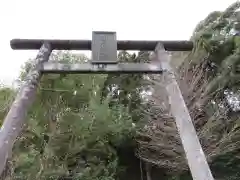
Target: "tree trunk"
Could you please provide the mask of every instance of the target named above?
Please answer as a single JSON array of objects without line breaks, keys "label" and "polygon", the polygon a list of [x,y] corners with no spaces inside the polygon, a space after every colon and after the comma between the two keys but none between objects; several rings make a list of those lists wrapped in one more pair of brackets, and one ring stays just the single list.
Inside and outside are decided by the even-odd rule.
[{"label": "tree trunk", "polygon": [[34,101],[38,83],[41,77],[41,73],[39,69],[44,62],[48,61],[49,57],[51,53],[51,47],[49,43],[44,43],[41,48],[34,62],[33,61],[33,66],[26,77],[26,78],[13,103],[7,115],[4,120],[3,124],[0,131],[0,174],[2,174],[7,161],[11,156],[12,149],[15,141],[21,132],[25,121],[28,109]]}]

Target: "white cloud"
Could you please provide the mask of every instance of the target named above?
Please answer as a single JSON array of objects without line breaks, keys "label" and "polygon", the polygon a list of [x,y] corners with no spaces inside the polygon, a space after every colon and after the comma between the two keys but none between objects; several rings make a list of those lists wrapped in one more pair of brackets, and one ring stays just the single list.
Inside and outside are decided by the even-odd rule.
[{"label": "white cloud", "polygon": [[9,0],[0,2],[0,48],[1,52],[0,69],[0,81],[10,84],[18,76],[21,65],[30,58],[35,57],[37,51],[29,51],[11,50],[9,43],[12,38],[41,38],[76,39],[91,39],[91,34],[93,30],[117,31],[117,35],[118,39],[145,40],[181,40],[188,39],[197,23],[208,15],[208,13],[214,10],[223,10],[235,0],[232,0],[181,0],[182,1],[174,0],[163,1],[155,0],[142,1],[140,0],[133,0],[129,1],[125,0],[118,1],[108,0],[90,0],[86,1],[72,0],[43,0],[39,1],[33,0]]}]

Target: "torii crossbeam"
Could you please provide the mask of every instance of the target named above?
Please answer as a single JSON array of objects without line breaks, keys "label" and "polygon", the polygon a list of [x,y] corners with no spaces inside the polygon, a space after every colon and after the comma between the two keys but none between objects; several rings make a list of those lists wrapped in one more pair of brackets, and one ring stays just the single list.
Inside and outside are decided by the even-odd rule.
[{"label": "torii crossbeam", "polygon": [[[164,84],[168,93],[172,113],[175,119],[178,130],[185,152],[192,176],[194,180],[213,180],[213,177],[199,141],[186,105],[184,101],[179,87],[176,81],[174,73],[169,64],[169,57],[165,50],[170,51],[190,51],[193,47],[193,43],[190,41],[117,41],[116,34],[115,32],[107,32],[93,31],[92,41],[88,40],[53,40],[45,39],[39,40],[35,39],[15,39],[11,40],[11,45],[12,49],[40,49],[33,66],[26,78],[26,80],[22,86],[3,123],[0,133],[0,175],[3,171],[7,160],[11,155],[13,145],[17,137],[21,132],[28,109],[33,102],[37,87],[39,81],[42,73],[152,73],[163,74],[166,78]],[[90,63],[74,64],[62,64],[55,62],[47,62],[51,53],[54,49],[59,50],[92,50],[92,59]],[[157,61],[146,63],[119,63],[117,60],[117,50],[132,50],[153,51],[155,48],[155,56]]]}]

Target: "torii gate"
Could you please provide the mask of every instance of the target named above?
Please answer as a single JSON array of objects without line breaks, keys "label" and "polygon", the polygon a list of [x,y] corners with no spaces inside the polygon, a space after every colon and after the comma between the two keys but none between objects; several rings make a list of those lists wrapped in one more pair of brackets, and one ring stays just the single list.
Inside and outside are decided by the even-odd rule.
[{"label": "torii gate", "polygon": [[[38,39],[34,40],[24,39],[15,39],[11,40],[11,45],[12,49],[40,49],[38,54],[33,64],[33,67],[28,74],[25,81],[20,90],[7,115],[4,120],[0,133],[0,175],[3,171],[7,160],[11,155],[13,144],[20,133],[29,107],[33,103],[38,83],[42,73],[153,73],[159,73],[165,75],[164,85],[167,91],[172,114],[175,120],[178,130],[185,152],[189,167],[194,180],[212,180],[214,179],[212,175],[198,138],[193,124],[175,77],[174,73],[169,63],[170,59],[166,51],[190,51],[193,47],[193,43],[190,41],[117,41],[116,32],[106,32],[94,31],[92,37],[92,41],[88,40],[58,40]],[[92,50],[92,60],[90,63],[75,64],[62,64],[54,62],[47,62],[52,50]],[[133,50],[152,51],[155,49],[154,62],[148,63],[119,63],[117,60],[117,50]]]}]

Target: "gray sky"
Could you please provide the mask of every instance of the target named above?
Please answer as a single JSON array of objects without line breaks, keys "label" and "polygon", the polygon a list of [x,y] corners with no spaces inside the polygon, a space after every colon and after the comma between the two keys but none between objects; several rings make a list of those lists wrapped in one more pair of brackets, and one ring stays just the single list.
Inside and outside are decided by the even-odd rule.
[{"label": "gray sky", "polygon": [[0,48],[1,52],[0,65],[0,82],[9,85],[18,77],[20,68],[28,59],[36,56],[37,51],[10,50],[10,40],[14,38],[42,38],[65,39],[91,39],[92,31],[94,30],[117,31],[117,39],[126,40],[187,40],[191,35],[193,30],[198,22],[206,17],[211,11],[218,10],[223,10],[236,0],[169,0],[165,1],[155,0],[122,0],[120,1],[108,0],[41,0],[8,0],[4,1],[0,1]]}]

